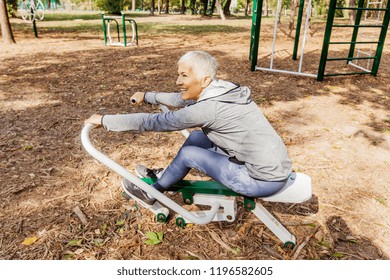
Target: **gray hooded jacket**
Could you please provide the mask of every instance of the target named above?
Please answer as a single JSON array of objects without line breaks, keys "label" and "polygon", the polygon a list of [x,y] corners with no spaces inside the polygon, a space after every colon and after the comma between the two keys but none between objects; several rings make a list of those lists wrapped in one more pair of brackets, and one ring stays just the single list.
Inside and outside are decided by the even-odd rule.
[{"label": "gray hooded jacket", "polygon": [[250,89],[246,87],[241,87],[233,83],[221,80],[216,80],[211,82],[209,86],[203,90],[199,98],[196,102],[192,100],[185,101],[181,99],[180,93],[169,93],[147,92],[145,96],[145,102],[151,104],[161,104],[173,107],[179,107],[179,110],[164,113],[152,114],[143,113],[114,115],[105,115],[102,120],[102,124],[107,130],[118,131],[174,131],[196,127],[200,127],[211,141],[231,156],[244,163],[248,169],[252,178],[267,181],[280,181],[286,179],[292,171],[292,163],[288,156],[287,150],[282,140],[250,97]]}]

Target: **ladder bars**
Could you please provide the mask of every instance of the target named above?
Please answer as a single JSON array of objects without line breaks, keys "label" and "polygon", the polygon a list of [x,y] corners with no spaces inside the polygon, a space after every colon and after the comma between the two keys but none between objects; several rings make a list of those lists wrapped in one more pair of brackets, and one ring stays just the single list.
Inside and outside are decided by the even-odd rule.
[{"label": "ladder bars", "polygon": [[[387,2],[387,8],[374,8],[364,7],[364,0],[358,0],[358,7],[336,7],[336,0],[330,0],[327,23],[326,25],[322,50],[318,71],[317,80],[322,81],[325,76],[353,75],[356,74],[369,74],[376,76],[377,74],[386,35],[389,23],[390,15],[390,1]],[[346,60],[348,64],[353,66],[363,71],[364,72],[337,73],[325,74],[326,61],[335,61],[337,60]],[[330,42],[332,27],[354,27],[352,37],[350,42]],[[357,10],[355,24],[351,25],[341,24],[333,24],[336,10]],[[377,11],[379,12],[384,11],[385,13],[382,25],[360,24],[363,11]],[[350,44],[349,54],[347,58],[328,58],[329,46],[332,44]],[[377,41],[359,41],[357,40],[359,28],[380,28],[381,32]],[[366,57],[360,57],[359,54],[355,57],[354,56],[356,45],[363,45],[366,44],[377,44],[375,55],[366,52]],[[372,70],[369,70],[361,66],[352,63],[353,60],[367,60],[365,61],[374,60]],[[383,0],[379,2],[374,3],[382,5]],[[372,3],[374,2],[368,2],[368,4]]]}]

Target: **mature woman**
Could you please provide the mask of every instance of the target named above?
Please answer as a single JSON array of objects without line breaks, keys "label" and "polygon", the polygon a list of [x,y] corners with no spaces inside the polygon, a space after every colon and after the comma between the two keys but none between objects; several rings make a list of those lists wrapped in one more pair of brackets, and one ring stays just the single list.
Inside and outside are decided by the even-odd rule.
[{"label": "mature woman", "polygon": [[[245,196],[254,197],[264,197],[274,194],[283,188],[292,170],[292,165],[285,146],[282,140],[253,101],[252,102],[250,89],[230,82],[217,79],[216,74],[218,66],[216,59],[206,52],[200,51],[191,51],[182,56],[178,63],[178,77],[176,83],[180,89],[179,93],[137,92],[132,96],[136,103],[159,104],[181,108],[175,111],[156,114],[141,113],[117,115],[93,115],[85,122],[104,126],[106,130],[117,131],[174,131],[189,128],[199,127],[203,130],[193,131],[187,139],[170,165],[162,173],[139,165],[136,170],[143,176],[158,177],[157,182],[151,185],[160,191],[165,191],[171,186],[184,178],[191,168],[195,168],[236,192]],[[127,194],[131,193],[149,205],[153,205],[156,200],[131,182],[125,179],[122,183],[123,189]]]}]

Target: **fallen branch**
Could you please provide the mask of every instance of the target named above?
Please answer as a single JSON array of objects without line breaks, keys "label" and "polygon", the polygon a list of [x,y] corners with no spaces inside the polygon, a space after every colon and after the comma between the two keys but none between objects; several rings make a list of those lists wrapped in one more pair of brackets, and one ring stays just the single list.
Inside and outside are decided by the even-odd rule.
[{"label": "fallen branch", "polygon": [[272,256],[276,258],[277,259],[284,260],[284,257],[272,249],[268,246],[266,245],[264,245],[262,246],[264,250]]},{"label": "fallen branch", "polygon": [[298,256],[302,250],[310,240],[317,232],[319,230],[320,226],[316,226],[316,227],[313,232],[312,234],[307,237],[306,237],[305,241],[300,244],[297,248],[293,256],[294,261]]},{"label": "fallen branch", "polygon": [[232,252],[233,250],[230,246],[223,242],[219,236],[214,232],[210,230],[209,233],[212,238],[224,248],[229,251]]}]

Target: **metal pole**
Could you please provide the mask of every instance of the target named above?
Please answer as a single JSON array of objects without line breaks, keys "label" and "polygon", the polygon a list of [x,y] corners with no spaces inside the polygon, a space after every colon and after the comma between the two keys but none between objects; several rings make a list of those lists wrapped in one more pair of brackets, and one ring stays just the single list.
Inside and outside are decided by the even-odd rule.
[{"label": "metal pole", "polygon": [[376,52],[376,58],[374,61],[371,73],[374,76],[378,75],[377,74],[380,62],[386,36],[387,30],[389,25],[390,17],[390,0],[388,0],[387,5],[387,9],[385,13],[381,32],[379,37],[379,41]]},{"label": "metal pole", "polygon": [[37,39],[38,37],[38,36],[36,24],[35,15],[36,17],[34,9],[31,6],[30,8],[31,15],[33,18],[32,22],[33,26],[34,35]]},{"label": "metal pole", "polygon": [[129,21],[132,25],[133,27],[134,25],[135,34],[136,44],[138,47],[138,32],[137,23],[133,20],[129,20]]},{"label": "metal pole", "polygon": [[33,28],[35,37],[38,38],[38,34],[36,25],[36,21],[34,17],[33,24]]},{"label": "metal pole", "polygon": [[337,0],[330,0],[329,10],[328,11],[328,16],[325,31],[322,49],[321,55],[318,72],[317,79],[318,81],[322,81],[324,77],[324,74],[326,65],[327,55],[328,57],[329,44],[331,36],[332,27],[334,19],[336,7],[336,4]]},{"label": "metal pole", "polygon": [[104,13],[100,14],[102,15],[102,24],[103,28],[104,40],[106,46],[107,44],[107,34],[106,25],[104,17]]},{"label": "metal pole", "polygon": [[258,50],[260,35],[262,11],[263,0],[254,0],[253,4],[251,37],[250,52],[251,69],[249,70],[254,71],[256,70],[257,61],[258,57]]},{"label": "metal pole", "polygon": [[214,217],[217,213],[221,205],[220,201],[214,201],[211,206],[211,208],[208,213],[204,216],[200,217],[195,215],[184,208],[142,180],[128,171],[128,170],[114,161],[106,155],[96,149],[92,144],[89,137],[89,133],[94,126],[91,124],[86,124],[83,128],[81,134],[81,141],[83,146],[88,153],[94,158],[115,172],[122,177],[123,177],[135,184],[143,190],[171,209],[190,221],[196,224],[206,224],[212,221]]},{"label": "metal pole", "polygon": [[307,38],[307,29],[308,31],[309,22],[311,14],[311,8],[312,8],[311,4],[311,0],[309,0],[307,9],[305,25],[304,36],[301,49],[301,55],[299,64],[299,68],[298,72],[301,72],[302,68],[304,54],[304,50]]},{"label": "metal pole", "polygon": [[300,35],[301,25],[303,13],[304,4],[304,0],[300,0],[298,16],[297,21],[295,39],[294,46],[293,55],[292,59],[295,60],[297,59],[297,52],[299,43],[299,39]]},{"label": "metal pole", "polygon": [[[359,25],[360,23],[363,10],[359,9],[358,9],[356,13],[356,17],[353,32],[351,42],[356,42],[357,37],[359,29]],[[355,43],[352,43],[350,46],[349,55],[348,53],[348,58],[352,58],[354,55],[355,47]],[[365,0],[359,0],[358,3],[358,8],[363,8]],[[351,60],[352,62],[352,59],[348,59],[347,61],[347,65]]]},{"label": "metal pole", "polygon": [[274,29],[274,33],[272,45],[271,59],[270,64],[270,69],[272,69],[273,68],[274,52],[276,41],[277,26],[278,26],[279,15],[278,11],[280,10],[280,5],[281,7],[282,0],[278,0],[278,4],[277,6],[275,22]]},{"label": "metal pole", "polygon": [[122,27],[124,39],[124,46],[127,46],[127,42],[126,29],[125,20],[125,16],[123,12],[122,13]]},{"label": "metal pole", "polygon": [[256,67],[256,70],[260,70],[272,72],[276,73],[280,73],[287,74],[303,76],[316,78],[317,76],[316,74],[312,74],[308,73],[297,72],[285,70],[273,69],[258,67]]}]

